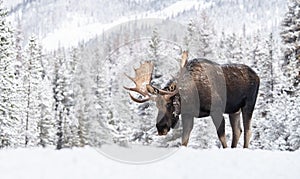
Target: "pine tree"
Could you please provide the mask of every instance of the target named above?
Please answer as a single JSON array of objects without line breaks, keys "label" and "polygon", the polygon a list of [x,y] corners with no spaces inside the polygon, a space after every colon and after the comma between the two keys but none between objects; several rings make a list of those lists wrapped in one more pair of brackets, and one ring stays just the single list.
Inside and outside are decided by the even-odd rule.
[{"label": "pine tree", "polygon": [[203,11],[200,16],[200,21],[198,25],[198,33],[197,48],[198,48],[196,54],[200,57],[212,58],[214,57],[214,53],[212,48],[213,44],[213,39],[214,33],[212,24],[210,19],[209,18],[209,17],[205,11]]},{"label": "pine tree", "polygon": [[299,68],[300,64],[300,46],[299,42],[300,38],[300,2],[296,0],[290,0],[288,6],[288,11],[285,15],[285,17],[281,24],[282,28],[281,37],[284,44],[284,61],[286,66],[290,63],[295,63],[292,61],[296,61],[296,70],[297,68],[299,69],[293,72],[295,73],[291,75],[290,71],[285,71],[285,74],[288,78],[293,80],[293,86],[298,86],[300,81],[300,72]]},{"label": "pine tree", "polygon": [[221,36],[218,42],[217,48],[217,52],[216,57],[217,55],[217,63],[223,64],[228,62],[227,55],[226,56],[227,52],[227,50],[226,46],[227,48],[226,40],[226,36],[224,31],[222,31]]},{"label": "pine tree", "polygon": [[262,37],[260,32],[258,31],[259,32],[255,33],[253,38],[249,39],[248,40],[252,43],[248,43],[248,46],[246,54],[246,60],[245,58],[246,64],[247,64],[253,68],[254,68],[255,71],[258,71],[258,64],[257,64],[260,60],[261,57],[266,56],[268,52],[265,50],[267,50],[266,45],[264,42],[264,40]]},{"label": "pine tree", "polygon": [[[284,74],[282,78],[285,83],[280,87],[280,93],[285,97],[281,101],[285,103],[282,110],[277,110],[278,115],[273,117],[285,115],[282,121],[285,126],[286,130],[286,134],[284,139],[285,143],[284,149],[287,150],[292,150],[292,151],[300,149],[300,142],[299,138],[300,134],[299,128],[300,122],[299,117],[299,113],[300,105],[299,107],[300,91],[300,85],[298,85],[299,82],[297,78],[295,78],[298,74],[300,70],[300,67],[297,62],[296,57],[297,52],[293,52],[293,54],[291,54],[289,63],[287,65],[283,66]],[[275,106],[279,106],[276,103]]]},{"label": "pine tree", "polygon": [[242,63],[244,58],[243,55],[243,51],[242,42],[241,38],[240,38],[234,33],[226,37],[223,46],[223,50],[225,54],[224,54],[226,61],[226,63]]},{"label": "pine tree", "polygon": [[269,64],[267,65],[269,68],[268,73],[269,71],[270,77],[270,79],[267,85],[269,86],[267,87],[269,90],[270,91],[269,96],[271,99],[273,96],[274,89],[275,77],[274,71],[276,64],[276,60],[279,61],[277,60],[279,59],[275,59],[276,51],[275,45],[276,45],[274,40],[273,33],[270,33],[269,35],[269,39],[267,41],[268,52],[268,56],[267,59],[269,60]]},{"label": "pine tree", "polygon": [[287,113],[288,118],[289,130],[289,135],[287,139],[288,147],[288,149],[293,151],[298,150],[300,149],[300,131],[299,127],[300,123],[300,117],[299,113],[300,105],[300,91],[299,86],[298,88],[293,96],[289,96],[290,105],[288,105],[288,109],[286,109],[288,114]]},{"label": "pine tree", "polygon": [[256,116],[257,120],[253,121],[254,122],[253,127],[253,137],[251,144],[257,148],[265,149],[270,150],[288,150],[287,144],[287,140],[289,135],[289,129],[288,116],[289,110],[288,112],[286,108],[291,105],[290,101],[288,99],[288,94],[279,92],[274,94],[274,102],[267,106],[257,105],[256,109],[264,108],[271,112],[266,115],[262,117],[259,113],[259,116]]},{"label": "pine tree", "polygon": [[[76,94],[78,95],[76,106],[76,110],[78,113],[79,128],[81,143],[82,144],[88,143],[89,145],[96,146],[101,146],[104,141],[106,140],[108,135],[106,129],[104,129],[104,124],[109,123],[113,125],[114,122],[111,121],[112,117],[112,111],[111,100],[113,95],[111,93],[111,89],[109,80],[107,80],[107,75],[110,73],[107,68],[107,65],[104,65],[105,62],[100,60],[102,55],[99,49],[95,49],[94,56],[95,54],[95,63],[92,74],[93,78],[92,84],[94,84],[92,91],[94,91],[94,99],[92,100],[88,97],[90,94],[86,93],[85,91],[86,86],[81,84],[86,84],[85,82],[84,71],[85,67],[82,62],[82,57],[77,57],[78,64],[75,73],[76,82],[75,85]],[[93,119],[90,118],[87,109],[91,110],[93,114]],[[89,98],[92,101],[94,101],[94,106],[90,106]]]},{"label": "pine tree", "polygon": [[195,37],[196,27],[194,21],[191,19],[190,19],[188,24],[186,34],[184,38],[184,50],[185,50],[189,51],[192,45],[193,38]]},{"label": "pine tree", "polygon": [[151,40],[149,41],[150,53],[151,51],[150,56],[150,58],[155,61],[158,60],[160,51],[159,52],[160,45],[161,47],[161,42],[160,37],[158,31],[157,27],[156,29],[155,27],[152,33]]},{"label": "pine tree", "polygon": [[[39,103],[40,115],[40,120],[38,124],[39,134],[39,141],[38,145],[45,147],[47,146],[51,146],[55,145],[56,141],[56,137],[55,132],[56,132],[55,125],[55,119],[53,110],[54,100],[54,96],[52,88],[52,82],[51,75],[52,67],[49,61],[53,59],[43,55],[41,56],[44,57],[40,60],[42,71],[42,80],[39,85],[39,99],[40,105]],[[38,47],[41,51],[42,48],[39,44]]]},{"label": "pine tree", "polygon": [[22,68],[22,64],[24,60],[23,47],[22,48],[23,38],[21,28],[21,23],[19,19],[18,18],[18,22],[15,34],[16,38],[15,40],[16,56],[16,74],[17,78],[22,76],[21,74],[20,76],[20,71],[25,70],[23,69]]},{"label": "pine tree", "polygon": [[282,28],[281,36],[284,44],[285,44],[284,51],[284,59],[285,63],[289,63],[291,59],[295,52],[295,56],[297,60],[298,58],[298,64],[300,61],[300,47],[299,43],[300,33],[300,2],[297,0],[290,0],[288,6],[288,11],[285,15],[285,17],[281,24]]},{"label": "pine tree", "polygon": [[19,142],[18,146],[25,146],[25,139],[24,141],[25,135],[25,128],[26,108],[26,89],[24,81],[24,76],[26,73],[26,68],[24,62],[25,59],[24,52],[22,45],[23,41],[23,37],[21,32],[21,28],[20,21],[18,21],[17,30],[16,28],[15,35],[15,48],[16,52],[15,67],[15,73],[14,71],[16,83],[15,85],[16,89],[16,98],[17,98],[15,102],[16,108],[19,109],[15,111],[15,115],[20,117],[19,118],[21,119],[20,124],[19,134],[17,138],[19,138]]},{"label": "pine tree", "polygon": [[59,74],[61,74],[63,78],[63,90],[64,98],[63,102],[64,108],[64,123],[63,127],[64,133],[64,146],[67,147],[72,147],[75,142],[74,141],[74,140],[77,136],[76,131],[74,131],[75,124],[77,124],[78,123],[75,117],[74,112],[74,97],[73,72],[74,74],[71,58],[67,55],[62,66],[63,71]]},{"label": "pine tree", "polygon": [[72,147],[72,140],[73,136],[71,130],[72,122],[72,113],[71,115],[72,97],[71,99],[72,93],[73,92],[68,89],[71,88],[70,83],[71,78],[70,80],[67,58],[66,53],[64,49],[60,49],[57,56],[56,57],[55,68],[54,87],[53,92],[54,90],[55,108],[56,119],[57,125],[56,123],[57,129],[57,144],[56,149],[60,149],[64,147]]},{"label": "pine tree", "polygon": [[22,131],[21,124],[21,113],[17,112],[20,111],[19,106],[15,104],[18,103],[20,99],[17,92],[17,88],[18,82],[16,81],[15,70],[15,61],[14,38],[12,29],[6,20],[7,13],[6,9],[2,7],[2,1],[0,1],[0,147],[4,147],[9,146],[16,147],[20,143],[19,139],[21,135]]},{"label": "pine tree", "polygon": [[45,147],[50,145],[51,146],[55,145],[56,141],[55,142],[56,138],[55,133],[56,132],[55,127],[55,123],[53,111],[54,98],[53,97],[52,85],[50,77],[47,75],[45,75],[41,83],[40,84],[40,98],[41,102],[39,106],[40,110],[40,120],[38,124],[39,134],[39,141],[38,145]]},{"label": "pine tree", "polygon": [[194,54],[198,57],[214,58],[212,57],[214,57],[213,48],[212,49],[213,44],[213,40],[214,32],[212,23],[207,14],[203,11],[200,16],[199,20],[191,20],[189,21],[187,29],[186,34],[183,40],[184,42],[184,49],[190,51],[190,54]]},{"label": "pine tree", "polygon": [[257,47],[254,52],[255,53],[254,55],[257,68],[257,73],[259,74],[260,78],[261,87],[260,88],[260,95],[263,99],[263,101],[268,102],[270,98],[272,93],[270,83],[271,85],[272,77],[272,62],[270,56],[272,52],[272,49],[270,49],[269,42],[259,37],[261,39],[254,45]]},{"label": "pine tree", "polygon": [[39,141],[39,124],[41,121],[41,96],[42,70],[41,62],[42,60],[42,51],[39,45],[38,45],[36,37],[30,37],[27,49],[27,58],[25,59],[24,66],[26,66],[26,71],[24,75],[25,86],[26,90],[25,92],[26,96],[26,113],[25,128],[26,132],[25,141],[25,146],[34,146],[38,145]]},{"label": "pine tree", "polygon": [[63,83],[64,83],[63,78],[61,73],[64,69],[63,70],[61,69],[63,64],[64,56],[61,56],[61,51],[58,51],[59,54],[54,56],[55,57],[54,76],[53,83],[54,103],[54,108],[56,124],[55,123],[57,134],[56,132],[57,137],[56,148],[58,149],[62,149],[64,146],[64,132],[63,128],[64,112],[64,107],[63,100],[64,102]]},{"label": "pine tree", "polygon": [[[85,126],[84,122],[82,121],[92,116],[92,113],[87,116],[80,110],[82,109],[86,110],[84,104],[80,103],[82,99],[82,97],[77,89],[80,88],[85,84],[77,83],[83,81],[77,81],[77,75],[83,75],[85,73],[77,74],[78,63],[77,58],[76,51],[73,51],[70,56],[66,50],[60,49],[55,56],[56,62],[55,61],[54,78],[53,83],[54,85],[53,89],[55,102],[55,114],[57,133],[57,139],[56,148],[60,149],[64,147],[83,146],[86,145]],[[85,75],[83,80],[87,81],[87,77]],[[84,114],[84,119],[81,118],[81,114]],[[79,105],[80,107],[76,106]]]},{"label": "pine tree", "polygon": [[[84,85],[81,82],[83,81],[78,78],[83,74],[77,72],[80,65],[79,62],[79,58],[80,56],[78,50],[78,49],[73,48],[75,49],[70,50],[70,57],[67,58],[67,71],[66,81],[70,89],[66,89],[70,92],[68,94],[69,104],[65,106],[70,110],[68,117],[69,119],[69,123],[68,125],[70,129],[70,136],[69,146],[73,146],[82,147],[88,144],[87,137],[87,131],[86,126],[87,128],[86,119],[88,119],[92,116],[91,114],[87,117],[85,110],[84,96],[82,94],[84,90],[82,86]],[[66,132],[65,130],[65,134],[66,136]]]}]

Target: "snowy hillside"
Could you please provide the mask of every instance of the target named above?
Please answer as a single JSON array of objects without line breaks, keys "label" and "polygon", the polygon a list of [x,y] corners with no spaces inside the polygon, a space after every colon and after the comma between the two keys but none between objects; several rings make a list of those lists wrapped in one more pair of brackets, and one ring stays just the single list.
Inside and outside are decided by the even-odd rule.
[{"label": "snowy hillside", "polygon": [[209,15],[218,34],[223,30],[227,32],[244,33],[251,33],[259,30],[263,31],[268,30],[276,32],[280,24],[281,18],[286,9],[286,2],[282,0],[258,1],[260,0],[244,1],[240,0],[236,1],[228,0],[221,1],[215,0],[169,0],[165,1],[155,0],[149,1],[113,0],[100,0],[69,1],[59,0],[55,1],[51,0],[40,1],[30,0],[26,0],[21,3],[14,1],[5,3],[8,7],[12,7],[10,13],[10,18],[16,26],[20,23],[19,25],[26,38],[33,34],[38,35],[43,41],[44,48],[53,49],[58,46],[73,46],[82,41],[87,41],[106,30],[116,25],[132,20],[150,18],[170,19],[182,24],[187,25],[189,19],[199,17],[202,10],[206,11]]},{"label": "snowy hillside", "polygon": [[41,149],[37,148],[33,149],[0,150],[0,177],[4,179],[15,179],[24,178],[37,179],[41,178],[48,179],[60,179],[70,178],[74,179],[93,178],[114,178],[118,179],[133,178],[143,178],[147,179],[166,178],[178,179],[199,178],[241,178],[245,179],[264,178],[270,178],[275,179],[279,178],[298,179],[300,176],[299,167],[300,169],[300,152],[280,152],[257,150],[245,150],[241,149],[235,150],[196,150],[185,148],[181,148],[175,153],[169,157],[159,161],[141,165],[130,165],[109,159],[102,155],[92,148],[87,147],[85,148],[65,149],[60,151],[49,149]]}]

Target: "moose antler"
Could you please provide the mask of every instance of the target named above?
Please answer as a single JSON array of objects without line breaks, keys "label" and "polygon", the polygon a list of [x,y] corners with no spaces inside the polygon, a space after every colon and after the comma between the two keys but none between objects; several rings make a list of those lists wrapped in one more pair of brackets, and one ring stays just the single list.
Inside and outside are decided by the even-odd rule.
[{"label": "moose antler", "polygon": [[130,92],[129,94],[132,100],[136,102],[141,103],[145,102],[151,99],[151,100],[155,100],[155,99],[152,95],[162,95],[166,97],[164,98],[169,98],[173,96],[178,93],[178,89],[173,84],[172,89],[173,87],[172,91],[163,90],[155,87],[151,85],[150,84],[152,78],[152,74],[154,67],[153,63],[148,61],[141,64],[139,68],[135,69],[135,77],[133,78],[125,74],[127,77],[135,83],[136,87],[133,88],[123,87],[127,90],[136,92],[140,94],[144,97],[146,98],[142,99],[137,99],[133,97]]},{"label": "moose antler", "polygon": [[135,83],[136,87],[133,88],[123,87],[127,90],[133,91],[138,93],[145,97],[147,97],[143,99],[137,99],[133,97],[129,92],[129,94],[132,100],[139,103],[142,103],[147,101],[150,100],[150,96],[147,89],[147,85],[149,85],[151,81],[152,77],[152,74],[154,67],[153,63],[147,61],[140,65],[140,67],[136,69],[134,69],[135,71],[135,77],[133,78],[125,74],[127,77]]},{"label": "moose antler", "polygon": [[183,51],[182,55],[181,64],[181,68],[184,68],[186,66],[188,57],[188,51]]}]

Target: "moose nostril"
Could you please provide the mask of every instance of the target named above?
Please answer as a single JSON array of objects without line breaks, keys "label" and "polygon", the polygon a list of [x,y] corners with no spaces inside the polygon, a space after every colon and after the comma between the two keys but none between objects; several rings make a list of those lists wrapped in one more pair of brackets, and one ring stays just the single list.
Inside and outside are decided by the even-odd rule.
[{"label": "moose nostril", "polygon": [[166,124],[156,124],[157,131],[159,132],[163,132],[164,130],[165,128],[166,130],[167,126]]}]

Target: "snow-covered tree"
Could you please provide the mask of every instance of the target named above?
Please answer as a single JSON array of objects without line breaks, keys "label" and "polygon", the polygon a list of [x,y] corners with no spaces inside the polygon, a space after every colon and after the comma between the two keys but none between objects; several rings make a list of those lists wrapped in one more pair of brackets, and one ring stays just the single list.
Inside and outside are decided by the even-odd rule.
[{"label": "snow-covered tree", "polygon": [[196,47],[198,48],[196,54],[200,57],[213,58],[214,56],[213,44],[213,40],[214,32],[212,23],[208,15],[204,10],[201,14],[199,19],[200,19],[198,26],[198,34]]},{"label": "snow-covered tree", "polygon": [[266,56],[268,52],[267,51],[265,40],[262,36],[260,31],[254,33],[252,39],[246,39],[250,41],[247,43],[245,48],[247,51],[246,50],[245,60],[244,60],[246,64],[252,67],[255,71],[259,71],[257,62],[258,63],[262,56]]},{"label": "snow-covered tree", "polygon": [[[274,146],[279,147],[279,145],[284,145],[285,141],[280,139],[280,141],[275,141],[275,139],[279,139],[279,136],[287,135],[286,130],[284,123],[285,116],[278,116],[276,112],[273,108],[275,97],[280,101],[275,101],[277,105],[282,105],[286,101],[281,101],[283,97],[281,93],[279,93],[274,96],[273,95],[274,92],[271,85],[274,80],[273,70],[274,70],[273,63],[275,66],[274,47],[274,43],[272,33],[268,39],[261,37],[260,33],[257,33],[251,43],[253,44],[247,49],[249,49],[248,53],[251,57],[247,59],[253,63],[251,63],[258,74],[260,78],[260,88],[258,97],[256,105],[255,116],[258,120],[253,122],[254,133],[253,136],[254,136],[253,145],[259,148],[270,149]],[[266,143],[267,140],[273,140],[275,143]],[[278,130],[272,130],[272,126],[277,126]],[[279,74],[282,71],[278,71]],[[272,115],[276,113],[276,116]]]},{"label": "snow-covered tree", "polygon": [[15,59],[14,40],[13,31],[10,25],[6,20],[7,13],[6,9],[2,5],[2,1],[0,1],[0,63],[0,147],[10,146],[15,147],[20,144],[20,137],[22,133],[22,116],[21,109],[18,108],[19,106],[15,104],[21,101],[18,100],[21,100],[16,92],[17,90],[18,82],[15,75]]},{"label": "snow-covered tree", "polygon": [[240,37],[239,37],[234,33],[230,34],[232,35],[228,35],[222,45],[224,49],[222,49],[220,50],[225,51],[224,54],[226,61],[226,63],[242,63],[243,61],[243,52],[242,41]]},{"label": "snow-covered tree", "polygon": [[299,79],[300,66],[297,59],[296,61],[297,56],[297,52],[293,52],[295,53],[290,58],[290,63],[285,66],[284,67],[286,78],[287,85],[283,88],[285,92],[286,92],[290,95],[287,95],[286,99],[289,103],[286,108],[287,118],[288,127],[289,131],[289,135],[287,139],[287,145],[289,150],[298,150],[300,147],[300,138],[299,140],[300,134],[299,126],[300,124],[300,99],[300,84],[299,86],[300,78]]},{"label": "snow-covered tree", "polygon": [[[273,93],[274,89],[275,79],[276,75],[274,73],[275,68],[276,70],[276,66],[279,62],[279,59],[276,59],[276,55],[278,58],[278,55],[276,51],[279,48],[276,48],[276,45],[279,46],[277,45],[279,44],[275,44],[274,37],[273,33],[270,33],[267,42],[268,52],[268,56],[267,58],[269,62],[266,66],[269,68],[267,72],[268,74],[269,72],[270,79],[268,83],[267,82],[267,87],[271,93],[269,93],[269,96],[272,98]],[[276,63],[277,61],[277,64]]]},{"label": "snow-covered tree", "polygon": [[191,47],[191,46],[196,34],[195,35],[196,29],[195,23],[193,19],[190,19],[188,25],[187,24],[187,29],[186,33],[184,37],[183,44],[184,42],[184,50],[185,50],[189,51]]},{"label": "snow-covered tree", "polygon": [[44,147],[49,146],[49,145],[54,146],[56,142],[56,138],[55,131],[56,133],[55,124],[55,120],[53,110],[54,99],[53,96],[52,85],[50,77],[46,74],[43,78],[42,82],[40,84],[40,97],[41,102],[39,106],[40,110],[40,120],[38,124],[39,134],[39,141],[38,145],[40,145]]},{"label": "snow-covered tree", "polygon": [[184,45],[184,49],[190,51],[190,54],[194,54],[198,57],[214,58],[213,42],[214,32],[212,22],[209,17],[205,11],[203,11],[200,15],[200,17],[196,19],[191,19],[188,24],[187,27],[186,33],[183,40]]},{"label": "snow-covered tree", "polygon": [[[258,114],[253,122],[253,132],[251,144],[254,148],[258,148],[270,150],[287,150],[287,139],[289,135],[289,125],[287,121],[289,112],[285,109],[292,104],[287,99],[288,97],[286,93],[279,93],[281,92],[274,94],[274,101],[272,104],[268,104],[262,105],[257,104],[256,109],[263,108],[263,112],[267,110],[271,113],[266,113],[265,115],[261,115],[261,110],[257,111]],[[261,99],[258,99],[258,102],[261,101]]]},{"label": "snow-covered tree", "polygon": [[289,96],[288,99],[290,101],[290,105],[288,106],[287,113],[289,128],[289,135],[287,139],[288,147],[288,149],[293,151],[295,150],[299,150],[300,148],[300,131],[299,127],[300,123],[300,91],[299,86],[298,88],[293,96]]},{"label": "snow-covered tree", "polygon": [[[77,87],[76,90],[80,97],[78,99],[80,101],[77,106],[80,112],[79,115],[79,120],[81,120],[85,127],[87,138],[90,145],[95,146],[99,146],[103,144],[106,140],[108,135],[104,125],[114,126],[115,122],[113,119],[113,109],[111,100],[113,96],[112,91],[112,85],[108,77],[111,72],[107,70],[112,67],[108,67],[108,63],[101,58],[103,54],[99,49],[95,49],[94,53],[95,57],[94,56],[95,63],[94,68],[96,68],[94,72],[93,78],[94,80],[93,84],[94,84],[93,90],[95,95],[93,99],[94,103],[92,110],[97,110],[92,121],[86,110],[89,104],[89,100],[88,95],[85,91],[85,88],[81,87],[81,88]],[[82,59],[81,57],[76,72],[76,77],[78,84],[86,84],[84,76],[82,73],[86,67],[82,63]],[[128,53],[133,53],[131,48],[132,51]]]},{"label": "snow-covered tree", "polygon": [[281,37],[284,44],[284,63],[285,61],[284,74],[285,74],[287,78],[289,83],[288,88],[290,88],[285,90],[292,91],[296,91],[299,85],[300,81],[300,42],[299,44],[300,36],[300,2],[296,0],[290,0],[288,6],[288,11],[285,15],[285,17],[281,24],[282,28]]},{"label": "snow-covered tree", "polygon": [[217,59],[217,63],[218,63],[222,64],[227,63],[228,59],[227,61],[227,55],[226,57],[227,51],[226,36],[224,31],[222,31],[222,32],[217,45],[216,55]]},{"label": "snow-covered tree", "polygon": [[158,30],[157,28],[153,28],[155,29],[153,30],[151,38],[149,42],[150,52],[150,58],[155,61],[156,60],[158,60],[159,56],[159,50],[161,49],[159,49],[161,45],[161,41]]},{"label": "snow-covered tree", "polygon": [[[54,73],[53,87],[55,103],[56,124],[57,132],[57,149],[60,149],[64,147],[84,146],[88,144],[99,146],[105,137],[99,134],[102,133],[100,124],[102,117],[106,115],[104,113],[99,115],[99,113],[104,111],[98,111],[100,108],[98,103],[106,99],[103,98],[97,99],[97,90],[102,90],[97,88],[96,82],[97,78],[96,65],[91,64],[86,60],[90,54],[82,52],[83,47],[68,50],[61,49],[54,55],[56,60],[55,64]],[[103,105],[107,105],[104,102]]]},{"label": "snow-covered tree", "polygon": [[[39,136],[39,141],[38,145],[45,147],[51,145],[49,146],[54,146],[56,143],[56,131],[54,111],[54,96],[52,88],[52,72],[53,68],[52,63],[53,58],[46,55],[42,55],[42,58],[40,62],[42,71],[41,74],[42,76],[42,80],[39,85],[39,100],[40,120],[38,124]],[[42,50],[42,48],[38,43],[38,48]]]},{"label": "snow-covered tree", "polygon": [[67,147],[72,147],[74,142],[73,140],[77,137],[76,131],[74,131],[74,127],[77,123],[77,119],[75,118],[74,109],[74,87],[73,83],[74,71],[72,70],[76,69],[72,63],[72,59],[68,56],[66,56],[62,65],[61,71],[60,74],[62,75],[63,83],[62,82],[63,87],[62,89],[64,97],[63,103],[64,107],[63,111],[64,111],[63,125],[64,135],[64,146]]},{"label": "snow-covered tree", "polygon": [[284,49],[284,59],[285,63],[289,63],[290,59],[294,54],[295,52],[296,59],[300,60],[300,46],[299,42],[300,36],[300,2],[297,0],[289,0],[288,8],[288,12],[286,12],[284,19],[281,24],[282,28],[281,36],[284,44],[285,44]]},{"label": "snow-covered tree", "polygon": [[298,141],[299,131],[296,126],[299,126],[299,115],[298,117],[299,109],[299,95],[296,84],[295,86],[295,77],[299,69],[297,69],[297,61],[292,59],[295,59],[295,55],[288,57],[291,59],[288,64],[284,65],[282,70],[281,56],[278,52],[279,44],[274,41],[272,33],[268,39],[259,41],[263,46],[259,45],[256,51],[257,57],[257,61],[256,65],[261,81],[260,93],[256,107],[255,115],[258,120],[254,122],[253,128],[254,128],[252,145],[257,148],[261,148],[271,150],[295,150],[299,149],[299,139]]},{"label": "snow-covered tree", "polygon": [[42,52],[41,48],[38,44],[36,37],[31,37],[27,49],[27,57],[24,62],[25,70],[26,70],[24,76],[26,100],[26,108],[25,131],[26,129],[25,144],[27,146],[34,146],[38,145],[39,141],[39,128],[39,124],[41,121],[41,94],[42,72],[42,67],[41,63],[42,59]]},{"label": "snow-covered tree", "polygon": [[72,134],[72,136],[71,143],[68,145],[80,147],[84,146],[88,144],[87,127],[87,121],[85,120],[89,119],[87,116],[85,109],[85,99],[83,95],[84,91],[83,85],[81,79],[82,75],[79,69],[81,64],[80,63],[80,59],[79,50],[76,48],[72,48],[74,49],[70,50],[70,55],[68,65],[69,76],[70,80],[69,85],[73,87],[71,89],[73,94],[69,97],[72,98],[73,103],[69,106],[70,110],[70,113],[72,113],[73,122],[70,126]]},{"label": "snow-covered tree", "polygon": [[17,27],[15,33],[15,41],[16,57],[16,67],[15,65],[16,71],[16,76],[17,78],[22,76],[22,74],[20,74],[20,71],[25,70],[21,68],[23,67],[22,63],[24,62],[24,55],[22,43],[23,43],[23,37],[21,29],[21,23],[19,19],[18,20]]},{"label": "snow-covered tree", "polygon": [[[56,132],[57,136],[56,148],[59,149],[63,148],[64,142],[63,137],[64,133],[63,128],[64,108],[64,104],[63,103],[64,99],[63,86],[64,81],[61,73],[65,70],[60,69],[63,68],[63,61],[64,56],[60,56],[61,54],[56,55],[55,53],[55,57],[54,72],[53,83],[54,103],[54,110],[56,123],[57,133]],[[56,53],[61,53],[60,51]]]},{"label": "snow-covered tree", "polygon": [[72,147],[74,142],[73,140],[76,135],[76,131],[74,131],[74,125],[76,125],[76,120],[74,112],[74,94],[72,80],[72,69],[74,68],[70,62],[70,58],[67,55],[65,49],[60,49],[55,57],[56,62],[55,60],[54,75],[53,83],[54,101],[55,99],[54,106],[57,131],[57,142],[56,146],[58,150],[64,147]]},{"label": "snow-covered tree", "polygon": [[259,41],[254,41],[258,44],[255,44],[256,47],[254,51],[253,51],[257,69],[257,73],[259,74],[260,78],[260,96],[262,96],[265,102],[267,99],[271,97],[271,92],[272,94],[270,83],[271,85],[272,77],[272,63],[270,53],[272,53],[272,51],[268,45],[266,40],[265,40],[261,38],[260,39]]}]

